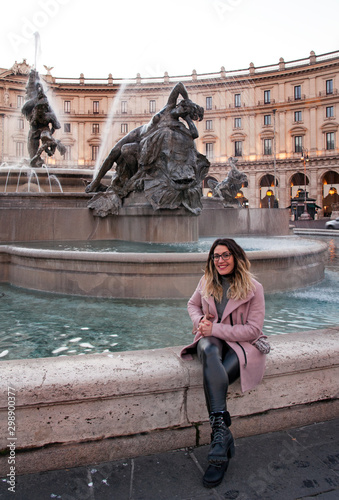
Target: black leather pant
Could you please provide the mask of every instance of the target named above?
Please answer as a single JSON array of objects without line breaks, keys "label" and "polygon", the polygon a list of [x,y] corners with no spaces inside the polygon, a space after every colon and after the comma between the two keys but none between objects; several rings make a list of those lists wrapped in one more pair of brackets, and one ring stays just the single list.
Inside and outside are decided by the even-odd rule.
[{"label": "black leather pant", "polygon": [[197,348],[197,353],[199,358],[203,365],[203,382],[206,401],[209,414],[215,412],[226,411],[226,398],[229,385],[235,381],[240,375],[240,369],[238,357],[233,349],[224,341],[211,335],[210,337],[205,337],[199,340]]}]

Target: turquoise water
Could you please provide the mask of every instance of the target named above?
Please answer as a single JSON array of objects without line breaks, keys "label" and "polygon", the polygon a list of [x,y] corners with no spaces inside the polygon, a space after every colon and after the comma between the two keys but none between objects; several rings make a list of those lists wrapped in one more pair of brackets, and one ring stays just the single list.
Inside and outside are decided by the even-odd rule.
[{"label": "turquoise water", "polygon": [[[186,300],[129,300],[75,297],[28,291],[7,285],[0,285],[0,360],[32,358],[66,355],[79,355],[91,353],[116,352],[128,350],[151,349],[186,344],[192,340],[192,325],[187,313]],[[329,246],[328,260],[324,280],[316,285],[290,292],[267,294],[264,333],[269,335],[324,328],[338,323],[339,285],[339,264],[338,243],[334,239],[326,239]]]}]

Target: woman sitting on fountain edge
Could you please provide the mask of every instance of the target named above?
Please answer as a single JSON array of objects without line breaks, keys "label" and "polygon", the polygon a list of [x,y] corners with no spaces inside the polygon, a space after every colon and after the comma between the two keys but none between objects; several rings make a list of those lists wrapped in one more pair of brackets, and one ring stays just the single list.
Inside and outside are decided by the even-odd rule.
[{"label": "woman sitting on fountain edge", "polygon": [[220,484],[227,469],[229,460],[234,454],[235,450],[233,437],[229,429],[231,418],[226,406],[228,386],[240,377],[241,390],[244,392],[251,389],[261,382],[265,368],[265,354],[259,350],[259,343],[254,344],[261,338],[265,312],[264,294],[262,285],[254,279],[250,271],[250,263],[243,249],[232,239],[216,239],[209,252],[204,274],[188,303],[188,312],[193,322],[195,338],[193,343],[181,350],[182,359],[192,359],[191,354],[196,352],[203,366],[203,383],[210,424],[212,428],[210,451],[208,455],[209,465],[203,477],[203,485],[211,488]]}]

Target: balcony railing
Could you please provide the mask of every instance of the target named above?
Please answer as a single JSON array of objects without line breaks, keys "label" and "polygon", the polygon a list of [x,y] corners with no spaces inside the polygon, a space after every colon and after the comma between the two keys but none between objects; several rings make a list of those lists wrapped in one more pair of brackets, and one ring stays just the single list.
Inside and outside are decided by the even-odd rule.
[{"label": "balcony railing", "polygon": [[[219,79],[224,80],[229,78],[233,80],[236,77],[243,77],[252,76],[258,73],[262,74],[266,72],[279,71],[279,63],[256,67],[252,66],[248,68],[228,71],[223,68],[217,72],[199,74],[194,71],[189,75],[179,75],[169,76],[167,72],[162,76],[147,76],[143,77],[139,74],[133,78],[113,78],[110,74],[108,78],[85,78],[83,75],[78,78],[56,77],[52,77],[52,83],[64,84],[99,85],[114,85],[119,86],[124,83],[133,85],[150,84],[154,83],[171,84],[181,81],[186,82],[192,82],[204,80]],[[318,55],[313,54],[306,58],[283,62],[284,69],[293,69],[294,67],[309,66],[309,65],[339,58],[339,51],[335,51]]]},{"label": "balcony railing", "polygon": [[236,104],[238,105],[234,104],[236,103],[230,103],[229,105],[229,109],[230,108],[238,109],[246,107],[246,104],[245,103],[241,103],[241,105]]},{"label": "balcony railing", "polygon": [[106,115],[107,113],[107,112],[103,110],[97,111],[92,110],[88,110],[88,114],[97,115]]},{"label": "balcony railing", "polygon": [[325,96],[331,97],[329,96],[337,95],[338,93],[338,89],[333,89],[333,91],[331,92],[326,92],[326,90],[322,91],[319,92],[319,96],[322,97],[327,97]]},{"label": "balcony railing", "polygon": [[261,106],[267,106],[273,104],[275,104],[275,99],[270,99],[270,101],[260,100],[258,101],[258,105]]},{"label": "balcony railing", "polygon": [[75,111],[77,110],[72,109],[68,111],[63,110],[65,109],[60,109],[59,111],[59,115],[72,115],[79,114]]},{"label": "balcony railing", "polygon": [[298,97],[293,96],[289,96],[287,100],[289,102],[301,101],[306,99],[306,96],[307,95],[303,94]]}]

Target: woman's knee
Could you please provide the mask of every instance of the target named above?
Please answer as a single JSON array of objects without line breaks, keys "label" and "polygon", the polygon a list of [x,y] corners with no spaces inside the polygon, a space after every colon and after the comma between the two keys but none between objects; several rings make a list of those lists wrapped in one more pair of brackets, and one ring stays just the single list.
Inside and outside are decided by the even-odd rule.
[{"label": "woman's knee", "polygon": [[214,339],[214,337],[212,341],[210,337],[205,337],[199,341],[198,346],[198,352],[200,357],[204,357],[217,356],[220,358],[222,357],[222,345],[219,345],[219,342],[215,342],[215,340],[220,340],[218,339]]}]

